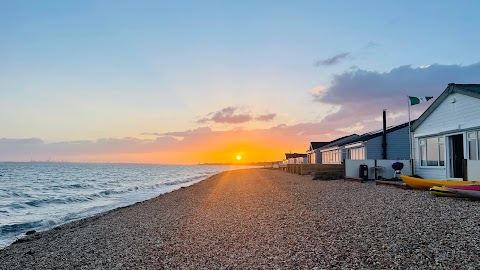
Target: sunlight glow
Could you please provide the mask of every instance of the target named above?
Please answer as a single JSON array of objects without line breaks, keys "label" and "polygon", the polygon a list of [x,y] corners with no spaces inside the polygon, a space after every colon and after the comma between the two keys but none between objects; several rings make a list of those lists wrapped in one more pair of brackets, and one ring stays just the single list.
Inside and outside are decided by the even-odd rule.
[{"label": "sunlight glow", "polygon": [[236,158],[237,160],[241,160],[242,157],[239,155],[237,155]]}]

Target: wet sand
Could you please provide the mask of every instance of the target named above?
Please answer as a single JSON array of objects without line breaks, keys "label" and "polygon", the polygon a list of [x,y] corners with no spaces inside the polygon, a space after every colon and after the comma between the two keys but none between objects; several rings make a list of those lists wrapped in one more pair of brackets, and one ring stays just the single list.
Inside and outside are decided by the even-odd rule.
[{"label": "wet sand", "polygon": [[279,171],[260,169],[250,169],[221,173],[199,183],[147,201],[67,224],[45,232],[36,233],[0,251],[0,269],[232,269],[278,269],[319,268],[375,269],[382,268],[413,269],[423,268],[448,269],[475,269],[480,263],[480,202],[466,199],[436,198],[427,192],[343,181],[312,181],[310,177],[295,175]]}]

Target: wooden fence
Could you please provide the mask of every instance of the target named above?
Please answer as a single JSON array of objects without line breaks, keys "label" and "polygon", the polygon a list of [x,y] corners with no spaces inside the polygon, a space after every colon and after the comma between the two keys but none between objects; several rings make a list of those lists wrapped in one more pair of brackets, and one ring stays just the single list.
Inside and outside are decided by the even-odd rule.
[{"label": "wooden fence", "polygon": [[286,171],[288,172],[297,174],[302,175],[315,175],[315,173],[320,172],[344,172],[344,165],[342,164],[287,164]]}]

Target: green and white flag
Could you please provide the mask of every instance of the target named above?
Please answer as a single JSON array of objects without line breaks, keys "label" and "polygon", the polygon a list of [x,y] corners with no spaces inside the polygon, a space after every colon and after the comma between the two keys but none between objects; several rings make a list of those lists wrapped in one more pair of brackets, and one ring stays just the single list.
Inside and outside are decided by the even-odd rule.
[{"label": "green and white flag", "polygon": [[409,96],[410,104],[411,105],[415,105],[423,103],[425,103],[429,100],[433,98],[432,96],[422,97],[415,97]]}]

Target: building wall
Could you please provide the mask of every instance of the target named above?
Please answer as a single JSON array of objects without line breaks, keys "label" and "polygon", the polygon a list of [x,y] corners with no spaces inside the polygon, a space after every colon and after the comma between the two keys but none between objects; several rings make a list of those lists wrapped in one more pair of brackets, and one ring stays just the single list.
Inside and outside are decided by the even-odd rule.
[{"label": "building wall", "polygon": [[468,180],[473,181],[480,181],[480,160],[468,160],[467,166],[468,170]]},{"label": "building wall", "polygon": [[408,126],[403,128],[387,134],[387,159],[394,160],[410,160],[410,153],[409,134],[409,130]]},{"label": "building wall", "polygon": [[314,150],[315,152],[315,164],[321,164],[322,162],[322,155],[320,151],[320,149],[316,149]]},{"label": "building wall", "polygon": [[[480,126],[480,99],[475,98],[456,93],[453,93],[448,96],[421,124],[415,131],[415,137],[439,133],[472,128]],[[451,102],[455,99],[454,103]]]},{"label": "building wall", "polygon": [[[392,160],[399,159],[405,160],[406,159],[410,159],[409,143],[408,126],[401,129],[388,133],[387,134],[387,158]],[[366,142],[365,141],[366,149],[366,153],[367,159],[382,159],[382,136],[378,136]]]},{"label": "building wall", "polygon": [[372,139],[365,142],[366,152],[366,159],[370,159],[373,160],[378,159],[382,159],[382,136],[378,136],[378,137]]}]

